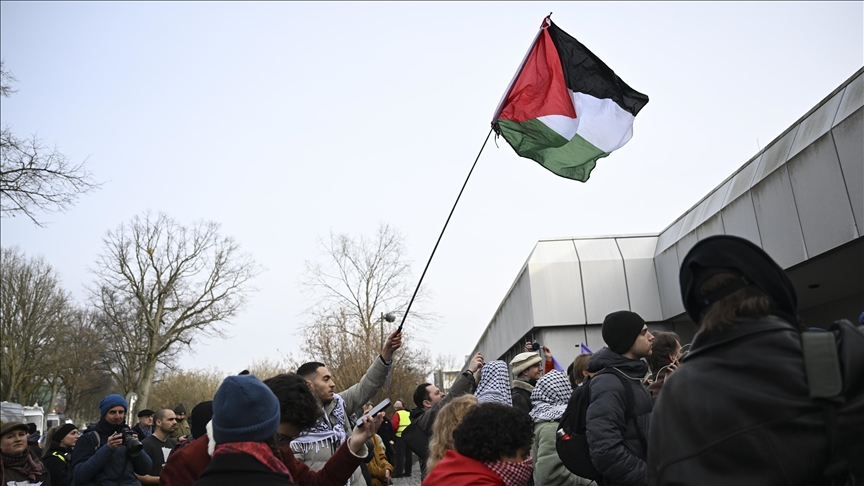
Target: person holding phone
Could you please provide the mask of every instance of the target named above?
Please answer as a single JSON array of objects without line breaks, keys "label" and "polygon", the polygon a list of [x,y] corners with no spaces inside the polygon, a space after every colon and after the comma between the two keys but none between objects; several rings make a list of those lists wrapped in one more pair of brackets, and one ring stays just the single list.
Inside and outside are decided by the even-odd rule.
[{"label": "person holding phone", "polygon": [[648,389],[655,401],[658,397],[666,378],[677,369],[682,348],[677,334],[673,332],[654,332],[653,353],[645,358],[651,371],[650,382]]}]

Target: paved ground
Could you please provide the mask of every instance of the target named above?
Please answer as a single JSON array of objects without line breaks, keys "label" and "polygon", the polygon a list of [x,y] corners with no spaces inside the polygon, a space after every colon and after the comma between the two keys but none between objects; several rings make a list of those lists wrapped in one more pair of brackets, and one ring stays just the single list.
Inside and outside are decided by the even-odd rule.
[{"label": "paved ground", "polygon": [[397,478],[393,479],[393,486],[420,486],[421,484],[419,471],[413,471],[412,477],[406,478]]}]

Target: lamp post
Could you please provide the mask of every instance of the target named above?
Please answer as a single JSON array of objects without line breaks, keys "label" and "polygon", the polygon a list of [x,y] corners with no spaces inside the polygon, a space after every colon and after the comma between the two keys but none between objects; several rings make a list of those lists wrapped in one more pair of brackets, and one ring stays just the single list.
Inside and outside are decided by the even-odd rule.
[{"label": "lamp post", "polygon": [[381,343],[380,345],[382,349],[383,347],[384,338],[383,323],[385,320],[391,323],[395,321],[396,317],[393,313],[386,313],[386,314],[382,312],[379,322],[380,323]]}]

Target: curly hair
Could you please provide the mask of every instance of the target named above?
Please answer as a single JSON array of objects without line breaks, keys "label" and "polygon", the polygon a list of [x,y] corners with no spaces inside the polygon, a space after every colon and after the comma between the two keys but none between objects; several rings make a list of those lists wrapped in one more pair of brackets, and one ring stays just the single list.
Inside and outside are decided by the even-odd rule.
[{"label": "curly hair", "polygon": [[433,426],[433,434],[429,444],[429,456],[427,460],[427,471],[431,471],[434,466],[443,458],[447,450],[454,450],[453,430],[457,427],[467,412],[477,406],[478,400],[476,396],[469,394],[455,398],[447,404],[442,407],[435,419]]},{"label": "curly hair", "polygon": [[646,360],[652,373],[656,375],[660,369],[671,364],[669,354],[675,354],[680,341],[679,336],[673,332],[653,332],[654,340],[652,343],[652,354],[646,357]]},{"label": "curly hair", "polygon": [[303,377],[297,374],[285,373],[267,379],[262,382],[270,388],[279,401],[280,407],[280,423],[291,423],[303,429],[313,427],[322,413],[321,409]]},{"label": "curly hair", "polygon": [[454,444],[456,451],[463,455],[482,462],[499,460],[503,457],[515,457],[519,451],[529,449],[533,439],[533,424],[529,415],[523,411],[510,406],[492,402],[488,402],[479,405],[470,410],[464,417],[462,421],[453,431]]}]

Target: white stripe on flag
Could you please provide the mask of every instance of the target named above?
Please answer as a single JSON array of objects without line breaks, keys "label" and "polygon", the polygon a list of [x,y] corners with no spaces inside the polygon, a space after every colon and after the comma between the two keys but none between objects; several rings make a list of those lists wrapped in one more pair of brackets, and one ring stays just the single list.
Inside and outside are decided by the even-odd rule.
[{"label": "white stripe on flag", "polygon": [[550,115],[537,118],[557,133],[568,140],[577,134],[599,149],[608,153],[620,148],[632,138],[632,127],[635,117],[621,108],[617,103],[610,99],[599,99],[583,93],[570,93],[577,115],[575,119],[561,115]]}]

